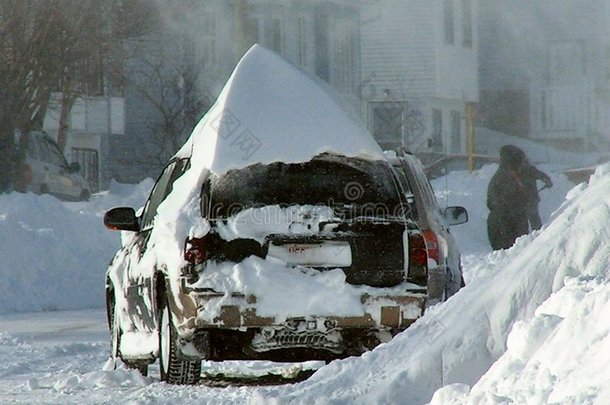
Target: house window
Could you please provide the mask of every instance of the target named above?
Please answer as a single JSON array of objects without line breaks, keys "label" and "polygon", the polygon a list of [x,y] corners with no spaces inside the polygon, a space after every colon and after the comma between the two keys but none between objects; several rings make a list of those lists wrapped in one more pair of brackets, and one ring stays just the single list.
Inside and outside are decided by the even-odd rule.
[{"label": "house window", "polygon": [[451,148],[452,152],[461,152],[461,115],[459,111],[451,111]]},{"label": "house window", "polygon": [[98,177],[99,179],[99,160],[98,151],[94,149],[84,148],[71,148],[71,160],[79,163],[81,168],[81,173],[88,183],[91,189],[91,192],[97,192],[99,189]]},{"label": "house window", "polygon": [[207,13],[202,20],[203,22],[201,32],[200,43],[202,55],[204,59],[204,63],[213,64],[217,62],[216,46],[215,42],[216,30],[216,21],[213,15]]},{"label": "house window", "polygon": [[251,40],[252,43],[259,43],[259,44],[263,43],[261,36],[261,31],[262,33],[261,26],[261,19],[258,17],[252,17],[249,21],[249,36]]},{"label": "house window", "polygon": [[552,84],[561,85],[577,84],[581,80],[585,73],[585,60],[584,45],[582,41],[555,41],[550,44],[549,57],[549,76]]},{"label": "house window", "polygon": [[308,57],[307,50],[308,43],[307,38],[308,40],[307,20],[303,17],[298,17],[298,61],[299,65],[303,66],[307,66],[308,62],[307,57]]},{"label": "house window", "polygon": [[270,38],[271,40],[271,44],[272,49],[279,53],[282,53],[283,42],[282,39],[282,21],[278,18],[272,19]]},{"label": "house window", "polygon": [[546,129],[547,127],[547,99],[546,94],[543,90],[541,93],[540,103],[541,101],[541,123],[542,129]]},{"label": "house window", "polygon": [[442,110],[433,109],[432,114],[432,135],[429,141],[429,146],[432,151],[439,152],[443,151],[442,126]]},{"label": "house window", "polygon": [[403,119],[403,114],[404,110],[403,106],[400,102],[390,101],[391,102],[375,103],[373,110],[373,134],[375,138],[382,147],[392,149],[402,145]]},{"label": "house window", "polygon": [[472,15],[472,7],[471,0],[462,0],[463,27],[463,47],[471,48],[473,44],[473,38]]},{"label": "house window", "polygon": [[444,0],[443,5],[444,29],[444,42],[449,45],[454,45],[454,15],[453,0]]},{"label": "house window", "polygon": [[342,23],[338,23],[338,31],[335,36],[335,41],[333,45],[335,56],[333,62],[334,68],[332,84],[340,90],[344,92],[353,92],[352,80],[354,53],[354,45],[355,39],[354,28],[349,24],[344,22]]},{"label": "house window", "polygon": [[316,50],[315,55],[315,72],[318,77],[327,82],[330,82],[330,55],[329,42],[330,38],[329,27],[329,17],[326,8],[321,5],[316,7],[315,16],[315,25],[314,29],[315,45]]}]

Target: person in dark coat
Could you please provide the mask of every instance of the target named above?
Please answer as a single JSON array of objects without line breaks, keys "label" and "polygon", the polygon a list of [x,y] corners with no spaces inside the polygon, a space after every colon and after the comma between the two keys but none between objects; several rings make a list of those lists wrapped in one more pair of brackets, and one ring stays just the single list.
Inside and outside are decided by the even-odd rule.
[{"label": "person in dark coat", "polygon": [[540,200],[539,192],[537,183],[538,179],[544,183],[544,188],[549,188],[553,186],[553,183],[548,175],[531,164],[522,150],[523,158],[521,169],[521,177],[523,186],[524,186],[527,198],[526,203],[527,216],[531,230],[536,230],[542,228],[542,223],[538,208]]},{"label": "person in dark coat", "polygon": [[512,145],[505,145],[500,148],[500,165],[490,181],[487,192],[487,205],[490,211],[487,221],[488,237],[493,250],[497,250],[510,248],[518,237],[528,233],[528,223],[526,205],[526,191],[520,176],[520,170],[523,159],[523,152],[518,148]]}]

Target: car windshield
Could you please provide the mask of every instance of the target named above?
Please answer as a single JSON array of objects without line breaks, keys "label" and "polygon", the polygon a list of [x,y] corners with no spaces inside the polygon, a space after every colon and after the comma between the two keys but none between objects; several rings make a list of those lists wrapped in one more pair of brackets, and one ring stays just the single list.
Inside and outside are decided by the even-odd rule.
[{"label": "car windshield", "polygon": [[398,215],[401,203],[388,163],[383,161],[375,161],[325,154],[303,163],[288,163],[256,164],[243,169],[230,171],[212,181],[211,192],[210,218],[225,218],[236,214],[243,209],[274,205],[286,206],[295,205],[323,205],[332,207],[343,214],[347,213],[351,216],[389,216]]}]

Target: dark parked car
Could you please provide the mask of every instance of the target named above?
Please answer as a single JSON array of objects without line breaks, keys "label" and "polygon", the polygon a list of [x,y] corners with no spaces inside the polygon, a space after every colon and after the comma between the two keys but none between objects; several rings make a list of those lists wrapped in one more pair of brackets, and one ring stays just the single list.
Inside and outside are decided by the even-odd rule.
[{"label": "dark parked car", "polygon": [[439,207],[432,187],[418,158],[412,154],[404,152],[397,155],[390,151],[388,156],[393,165],[400,183],[406,195],[407,200],[414,208],[412,214],[423,233],[428,251],[428,256],[434,265],[429,266],[428,296],[430,304],[442,301],[454,294],[464,285],[459,248],[450,230],[450,226],[461,224],[468,221],[468,214],[465,208],[458,206],[447,207],[443,210]]},{"label": "dark parked car", "polygon": [[[399,333],[422,315],[427,297],[428,259],[424,237],[410,214],[412,210],[398,184],[391,166],[364,126],[353,117],[326,85],[266,49],[255,46],[242,59],[214,107],[194,130],[193,135],[163,170],[141,213],[125,206],[107,211],[104,220],[107,227],[123,231],[123,245],[110,264],[106,276],[107,311],[114,357],[145,372],[149,364],[159,358],[162,381],[192,385],[200,379],[201,360],[228,360],[261,359],[287,361],[330,360],[363,353]],[[243,124],[243,132],[234,129]]]},{"label": "dark parked car", "polygon": [[[424,165],[424,171],[429,179],[433,179],[444,176],[453,171],[464,171],[468,170],[468,162],[469,156],[466,154],[420,154],[418,157]],[[473,170],[481,169],[483,166],[494,163],[498,164],[499,160],[497,157],[485,155],[479,155],[475,154],[473,157]]]},{"label": "dark parked car", "polygon": [[15,184],[15,190],[22,192],[33,192],[39,194],[51,194],[63,200],[76,201],[88,200],[90,196],[90,188],[87,182],[80,173],[80,165],[76,162],[69,164],[55,141],[44,132],[32,131],[26,134],[21,135],[19,142],[20,153],[24,156],[24,161],[18,172]]}]

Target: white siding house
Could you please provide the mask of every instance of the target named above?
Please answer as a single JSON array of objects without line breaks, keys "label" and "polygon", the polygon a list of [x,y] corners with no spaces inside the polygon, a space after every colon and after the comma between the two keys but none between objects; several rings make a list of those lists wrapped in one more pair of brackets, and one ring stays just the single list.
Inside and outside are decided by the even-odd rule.
[{"label": "white siding house", "polygon": [[[124,135],[125,113],[124,98],[120,97],[88,96],[82,96],[76,100],[69,116],[69,132],[66,147],[64,152],[68,162],[78,162],[81,167],[81,173],[89,183],[92,191],[97,191],[104,182],[105,157],[104,152],[105,138],[111,135]],[[59,125],[60,105],[61,93],[54,93],[43,124],[43,130],[57,140]]]},{"label": "white siding house", "polygon": [[325,80],[358,108],[359,101],[357,89],[360,77],[359,14],[359,2],[340,0],[237,0],[233,2],[209,0],[195,5],[184,23],[185,34],[195,40],[194,45],[197,55],[194,60],[205,61],[202,71],[202,90],[212,99],[216,98],[237,62],[252,44],[257,43],[273,50],[287,59]]},{"label": "white siding house", "polygon": [[403,146],[414,152],[441,151],[464,151],[466,146],[466,104],[476,102],[478,97],[476,10],[474,0],[433,0],[429,1],[409,0],[373,0],[363,3],[361,14],[361,66],[362,74],[361,91],[363,112],[370,130],[384,148]]},{"label": "white siding house", "polygon": [[531,138],[557,146],[571,149],[590,150],[608,149],[610,141],[610,4],[604,0],[587,0],[579,2],[559,0],[543,9],[544,13],[556,17],[556,23],[545,27],[544,50],[540,56],[544,64],[538,64],[533,72],[530,88],[530,106]]}]

